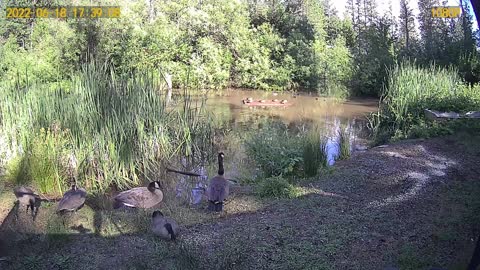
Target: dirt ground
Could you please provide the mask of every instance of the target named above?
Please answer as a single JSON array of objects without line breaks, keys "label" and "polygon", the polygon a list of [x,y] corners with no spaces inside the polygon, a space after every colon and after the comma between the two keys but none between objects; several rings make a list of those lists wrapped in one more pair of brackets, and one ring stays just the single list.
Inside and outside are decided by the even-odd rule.
[{"label": "dirt ground", "polygon": [[[178,220],[182,227],[181,236],[173,243],[161,241],[149,233],[149,218],[152,210],[120,212],[95,210],[94,201],[90,202],[74,216],[63,219],[53,213],[54,203],[45,203],[35,221],[21,209],[8,211],[0,230],[0,269],[262,269],[384,269],[391,266],[400,269],[429,269],[434,266],[449,269],[465,269],[480,231],[480,136],[458,134],[450,137],[422,140],[405,141],[356,153],[349,160],[337,162],[333,170],[324,173],[319,177],[302,182],[303,194],[296,199],[273,200],[260,200],[252,194],[236,193],[226,207],[226,212],[219,215],[208,213],[203,209],[171,204],[161,206],[162,211]],[[8,199],[1,196],[4,209]]]}]

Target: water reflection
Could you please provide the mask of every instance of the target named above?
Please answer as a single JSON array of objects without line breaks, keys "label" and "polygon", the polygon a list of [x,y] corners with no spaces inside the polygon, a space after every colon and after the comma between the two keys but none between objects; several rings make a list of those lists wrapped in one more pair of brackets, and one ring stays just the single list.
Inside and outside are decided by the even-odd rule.
[{"label": "water reflection", "polygon": [[[339,131],[342,126],[347,127],[347,131],[351,134],[350,145],[354,147],[358,138],[364,136],[366,123],[365,118],[369,113],[376,111],[377,107],[378,101],[374,99],[356,99],[343,102],[338,102],[329,98],[317,97],[309,95],[298,95],[294,97],[289,93],[281,93],[275,94],[271,92],[239,90],[226,90],[220,94],[211,96],[206,101],[207,109],[212,112],[217,121],[228,121],[234,129],[253,130],[262,128],[265,123],[278,121],[287,126],[290,131],[303,131],[313,125],[321,127],[328,138],[327,145],[328,161],[331,166],[339,154],[338,137]],[[255,100],[287,100],[293,105],[286,107],[256,107],[245,106],[241,101],[247,97],[251,97]]]}]

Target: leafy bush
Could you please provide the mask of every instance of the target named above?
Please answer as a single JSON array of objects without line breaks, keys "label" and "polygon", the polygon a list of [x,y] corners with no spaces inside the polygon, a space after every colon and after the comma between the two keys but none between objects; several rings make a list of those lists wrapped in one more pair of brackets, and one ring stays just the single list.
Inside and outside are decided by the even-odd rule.
[{"label": "leafy bush", "polygon": [[275,176],[267,178],[260,180],[257,184],[257,190],[258,194],[262,197],[285,198],[292,198],[296,197],[297,192],[294,186],[288,182],[289,181],[281,176]]},{"label": "leafy bush", "polygon": [[303,161],[302,144],[301,140],[296,136],[289,134],[287,130],[280,128],[271,126],[267,126],[261,130],[254,133],[246,143],[246,148],[247,152],[261,169],[266,177],[285,175],[293,175],[299,172]]}]

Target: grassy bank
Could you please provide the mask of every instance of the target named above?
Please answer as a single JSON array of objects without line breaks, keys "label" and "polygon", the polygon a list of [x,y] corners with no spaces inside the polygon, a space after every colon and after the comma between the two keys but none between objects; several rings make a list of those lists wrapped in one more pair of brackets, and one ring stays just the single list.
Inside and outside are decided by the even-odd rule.
[{"label": "grassy bank", "polygon": [[378,113],[374,114],[370,117],[370,125],[377,143],[385,142],[391,139],[398,139],[416,137],[427,137],[449,133],[463,125],[458,123],[436,123],[427,121],[424,116],[424,109],[443,111],[465,112],[475,110],[480,110],[480,89],[478,85],[471,87],[464,83],[453,69],[447,69],[432,65],[426,68],[422,68],[409,63],[405,63],[395,66],[389,73],[388,85],[381,100]]},{"label": "grassy bank", "polygon": [[[226,204],[226,212],[218,215],[174,205],[162,206],[162,211],[177,220],[182,228],[176,243],[161,241],[149,232],[149,219],[152,211],[115,211],[92,208],[92,201],[64,222],[54,214],[55,204],[43,204],[35,223],[21,210],[16,217],[13,210],[0,228],[0,238],[9,249],[7,260],[0,262],[1,269],[235,269],[385,269],[388,265],[406,270],[429,269],[436,266],[445,269],[464,269],[473,251],[478,230],[480,202],[478,194],[480,187],[477,180],[480,153],[479,136],[464,135],[426,140],[411,140],[359,153],[355,158],[338,162],[334,171],[327,175],[320,176],[303,188],[303,193],[290,199],[266,200],[259,201],[249,194],[240,196],[235,193],[231,201]],[[421,179],[425,179],[421,188],[412,192]]]}]

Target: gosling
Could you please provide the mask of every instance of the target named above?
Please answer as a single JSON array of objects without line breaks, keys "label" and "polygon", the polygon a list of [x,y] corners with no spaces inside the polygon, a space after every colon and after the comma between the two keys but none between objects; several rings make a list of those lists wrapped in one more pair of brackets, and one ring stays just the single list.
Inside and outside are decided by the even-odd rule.
[{"label": "gosling", "polygon": [[152,230],[154,234],[166,240],[170,240],[175,241],[178,233],[178,226],[176,222],[172,219],[164,216],[162,212],[157,210],[153,212],[152,217]]},{"label": "gosling", "polygon": [[73,212],[78,210],[78,209],[82,208],[85,202],[87,193],[85,189],[81,188],[78,188],[76,184],[72,184],[71,189],[64,194],[58,205],[57,209],[57,213]]},{"label": "gosling", "polygon": [[20,206],[26,206],[26,212],[27,214],[30,207],[32,216],[36,215],[35,214],[35,209],[36,201],[39,200],[38,194],[37,196],[32,189],[28,187],[20,186],[14,190],[14,193]]}]

